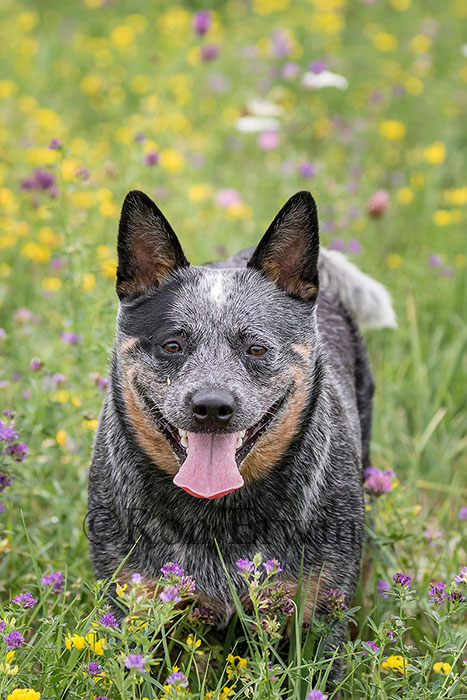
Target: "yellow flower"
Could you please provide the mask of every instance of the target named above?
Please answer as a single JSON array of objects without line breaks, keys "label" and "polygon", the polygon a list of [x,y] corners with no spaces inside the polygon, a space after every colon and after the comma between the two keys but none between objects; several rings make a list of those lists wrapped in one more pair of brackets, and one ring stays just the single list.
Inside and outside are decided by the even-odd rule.
[{"label": "yellow flower", "polygon": [[62,282],[60,278],[56,277],[48,277],[43,279],[42,284],[43,289],[50,291],[57,291],[62,287]]},{"label": "yellow flower", "polygon": [[411,40],[410,45],[411,49],[416,53],[426,53],[429,49],[431,45],[431,38],[426,35],[417,35]]},{"label": "yellow flower", "polygon": [[386,52],[394,50],[397,46],[398,42],[395,36],[385,32],[378,32],[373,38],[373,43],[376,48],[381,51]]},{"label": "yellow flower", "polygon": [[184,167],[185,163],[184,156],[180,152],[173,149],[163,149],[160,154],[160,162],[162,167],[166,170],[171,173],[178,173],[182,171]]},{"label": "yellow flower", "polygon": [[437,673],[441,673],[447,675],[450,673],[452,666],[448,663],[438,662],[433,665],[433,670]]},{"label": "yellow flower", "polygon": [[65,639],[65,645],[68,650],[71,651],[73,647],[81,650],[86,647],[86,639],[82,636],[73,633],[72,635],[68,635]]},{"label": "yellow flower", "polygon": [[224,700],[234,694],[234,687],[231,687],[225,686],[219,696],[220,700]]},{"label": "yellow flower", "polygon": [[231,205],[226,209],[227,213],[230,217],[235,219],[239,218],[243,219],[252,217],[252,208],[247,204],[243,202],[238,202]]},{"label": "yellow flower", "polygon": [[95,287],[96,281],[95,275],[91,273],[85,273],[83,276],[81,283],[81,286],[84,292],[88,292],[90,291]]},{"label": "yellow flower", "polygon": [[113,259],[102,261],[101,267],[103,275],[108,278],[112,278],[116,276],[117,262],[115,259]]},{"label": "yellow flower", "polygon": [[128,586],[128,584],[125,584],[122,586],[119,584],[116,585],[116,590],[117,594],[119,597],[123,597],[124,595],[124,593]]},{"label": "yellow flower", "polygon": [[194,650],[198,649],[201,644],[201,640],[199,639],[195,639],[194,634],[189,634],[186,641],[188,647],[193,650]]},{"label": "yellow flower", "polygon": [[441,227],[448,226],[451,222],[451,213],[447,210],[437,210],[433,215],[433,221],[436,225]]},{"label": "yellow flower", "polygon": [[17,86],[13,81],[9,80],[0,80],[0,98],[7,98],[13,96],[17,91]]},{"label": "yellow flower", "polygon": [[111,33],[111,38],[118,48],[122,50],[128,48],[134,41],[134,30],[130,26],[126,25],[120,25],[113,29]]},{"label": "yellow flower", "polygon": [[385,138],[392,140],[399,140],[404,137],[406,132],[406,128],[404,124],[400,121],[396,120],[385,120],[379,123],[379,133]]},{"label": "yellow flower", "polygon": [[66,445],[67,437],[66,431],[64,429],[60,429],[56,434],[55,438],[58,444],[62,447]]},{"label": "yellow flower", "polygon": [[267,15],[276,12],[284,11],[288,8],[290,3],[289,0],[254,0],[253,5],[253,10],[258,14],[263,15]]},{"label": "yellow flower", "polygon": [[435,141],[431,145],[424,149],[424,157],[427,162],[431,164],[439,164],[445,161],[445,157],[446,151],[444,142],[439,141]]},{"label": "yellow flower", "polygon": [[50,249],[33,241],[31,241],[24,244],[21,250],[23,257],[33,260],[34,262],[45,263],[49,261],[50,257]]},{"label": "yellow flower", "polygon": [[400,188],[397,193],[397,197],[398,201],[402,204],[409,204],[413,201],[414,197],[413,190],[409,187],[405,186]]},{"label": "yellow flower", "polygon": [[234,656],[229,653],[227,657],[228,665],[226,671],[228,678],[230,679],[239,672],[247,666],[247,659],[239,656]]},{"label": "yellow flower", "polygon": [[402,258],[399,254],[395,253],[391,253],[393,254],[388,255],[386,259],[387,265],[392,269],[397,269],[401,267],[402,263]]},{"label": "yellow flower", "polygon": [[8,695],[7,700],[40,700],[41,695],[40,692],[35,691],[32,689],[18,688]]},{"label": "yellow flower", "polygon": [[405,673],[408,660],[403,657],[399,655],[390,655],[381,665],[382,669],[387,670],[391,670],[403,674]]},{"label": "yellow flower", "polygon": [[99,655],[103,655],[103,651],[105,648],[105,638],[97,639],[96,632],[91,632],[86,635],[86,640],[90,647],[95,653]]},{"label": "yellow flower", "polygon": [[391,4],[394,9],[401,12],[407,10],[411,3],[411,0],[391,0]]},{"label": "yellow flower", "polygon": [[419,172],[415,172],[411,175],[410,179],[410,183],[411,187],[417,190],[420,189],[424,186],[425,178],[424,179],[424,174]]},{"label": "yellow flower", "polygon": [[8,675],[16,675],[19,669],[17,665],[12,666],[10,662],[14,661],[15,651],[8,651],[5,657],[5,663],[0,663],[0,673],[4,673]]},{"label": "yellow flower", "polygon": [[212,187],[208,184],[203,183],[201,184],[191,186],[188,191],[188,196],[191,202],[199,202],[209,197],[212,193]]}]

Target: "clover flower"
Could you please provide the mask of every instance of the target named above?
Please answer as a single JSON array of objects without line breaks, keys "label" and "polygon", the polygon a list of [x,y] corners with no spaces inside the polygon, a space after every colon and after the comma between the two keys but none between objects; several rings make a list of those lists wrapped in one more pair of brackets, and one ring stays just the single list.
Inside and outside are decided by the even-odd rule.
[{"label": "clover flower", "polygon": [[459,520],[467,520],[467,506],[462,506],[464,507],[461,507],[458,513],[458,516]]},{"label": "clover flower", "polygon": [[116,619],[111,612],[106,612],[98,621],[99,623],[105,627],[117,627],[118,624]]},{"label": "clover flower", "polygon": [[152,151],[148,153],[147,153],[144,160],[145,165],[149,166],[153,166],[157,164],[159,162],[160,156],[158,151]]},{"label": "clover flower", "polygon": [[382,580],[379,580],[377,584],[377,589],[378,595],[384,598],[388,598],[388,590],[390,590],[391,586],[391,584],[386,581]]},{"label": "clover flower", "polygon": [[317,689],[312,689],[307,693],[306,700],[328,700],[329,696],[325,694],[321,691]]},{"label": "clover flower", "polygon": [[131,577],[131,583],[134,585],[138,585],[142,582],[143,578],[140,573],[133,573]]},{"label": "clover flower", "polygon": [[[373,641],[366,641],[365,644],[367,644],[375,653],[379,651],[379,647],[377,643]],[[363,654],[361,655],[367,655],[367,653],[368,653],[366,649],[363,649],[361,653]]]},{"label": "clover flower", "polygon": [[412,577],[406,576],[399,572],[393,576],[393,580],[394,584],[403,588],[409,588],[411,585]]},{"label": "clover flower", "polygon": [[466,600],[465,596],[462,595],[460,591],[454,589],[447,595],[447,599],[454,605],[458,605],[457,604],[465,601]]},{"label": "clover flower", "polygon": [[54,593],[59,593],[63,589],[64,585],[64,579],[63,574],[59,571],[44,575],[41,579],[41,586],[51,586]]},{"label": "clover flower", "polygon": [[377,218],[381,217],[384,213],[388,207],[390,200],[390,195],[386,190],[380,189],[373,193],[368,201],[367,206],[367,210],[370,216]]},{"label": "clover flower", "polygon": [[60,150],[62,147],[62,142],[60,139],[56,138],[52,138],[49,144],[48,148],[51,150]]},{"label": "clover flower", "polygon": [[69,344],[74,344],[80,342],[81,338],[82,337],[78,334],[73,332],[63,331],[61,334],[61,339],[65,342]]},{"label": "clover flower", "polygon": [[170,602],[178,603],[181,599],[181,596],[179,596],[179,589],[174,586],[169,586],[163,591],[159,595],[160,600],[165,603]]},{"label": "clover flower", "polygon": [[335,588],[329,590],[326,595],[326,603],[331,615],[340,616],[341,613],[348,609],[348,607],[345,602],[345,595],[343,591],[339,589]]},{"label": "clover flower", "polygon": [[201,59],[204,61],[211,61],[216,59],[219,53],[219,47],[215,44],[207,44],[201,48]]},{"label": "clover flower", "polygon": [[188,680],[186,676],[182,672],[178,671],[174,671],[166,680],[166,684],[170,685],[174,685],[185,688],[188,686]]},{"label": "clover flower", "polygon": [[87,667],[89,672],[94,675],[99,674],[101,671],[99,664],[96,662],[90,662]]},{"label": "clover flower", "polygon": [[440,605],[446,600],[447,593],[448,593],[447,589],[446,584],[441,581],[434,585],[430,582],[430,589],[428,593],[428,596],[433,603]]},{"label": "clover flower", "polygon": [[29,369],[36,371],[41,369],[42,367],[42,362],[39,358],[35,357],[33,357],[30,363]]},{"label": "clover flower", "polygon": [[25,608],[33,608],[36,603],[37,603],[37,599],[34,598],[31,593],[27,591],[18,595],[14,596],[13,602]]},{"label": "clover flower", "polygon": [[458,575],[454,578],[455,583],[467,583],[467,566],[466,566],[461,569],[461,570]]},{"label": "clover flower", "polygon": [[145,671],[146,659],[140,654],[131,654],[124,658],[124,664],[127,669],[134,669],[142,673]]},{"label": "clover flower", "polygon": [[294,611],[294,606],[293,602],[289,596],[282,583],[279,584],[265,588],[259,593],[259,608],[262,614],[267,615],[275,615],[280,613],[290,617]]},{"label": "clover flower", "polygon": [[165,578],[168,578],[171,574],[175,576],[183,576],[184,572],[183,568],[176,563],[172,562],[167,562],[160,570]]},{"label": "clover flower", "polygon": [[282,569],[278,560],[274,559],[272,560],[268,560],[262,564],[265,569],[267,574],[274,574],[282,572]]},{"label": "clover flower", "polygon": [[19,631],[13,631],[4,636],[4,640],[9,650],[18,648],[19,649],[23,647],[25,640],[23,636]]},{"label": "clover flower", "polygon": [[377,496],[390,492],[393,488],[392,484],[392,480],[395,476],[394,472],[390,469],[383,471],[373,466],[371,466],[364,470],[364,487],[366,491]]},{"label": "clover flower", "polygon": [[206,9],[202,9],[196,13],[193,18],[193,28],[196,34],[200,36],[205,35],[208,31],[212,23],[212,15],[211,11]]},{"label": "clover flower", "polygon": [[9,474],[0,472],[0,493],[12,483],[12,476]]},{"label": "clover flower", "polygon": [[238,559],[236,563],[237,568],[242,572],[247,574],[252,573],[254,569],[254,562],[248,559]]},{"label": "clover flower", "polygon": [[50,194],[54,194],[56,190],[55,183],[55,176],[49,171],[41,169],[36,169],[33,173],[22,180],[20,185],[22,189],[26,191],[39,190],[49,191]]}]

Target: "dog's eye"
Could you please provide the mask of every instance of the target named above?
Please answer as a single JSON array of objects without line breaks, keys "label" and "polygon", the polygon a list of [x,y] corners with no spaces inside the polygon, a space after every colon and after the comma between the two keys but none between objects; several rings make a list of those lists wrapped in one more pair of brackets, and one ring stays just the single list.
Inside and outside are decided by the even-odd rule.
[{"label": "dog's eye", "polygon": [[250,346],[247,352],[251,355],[255,356],[259,356],[263,355],[266,351],[267,350],[265,347],[258,345],[253,345],[251,346]]},{"label": "dog's eye", "polygon": [[171,353],[176,353],[181,352],[182,348],[181,348],[180,344],[174,341],[172,341],[162,345],[162,347],[166,352]]}]

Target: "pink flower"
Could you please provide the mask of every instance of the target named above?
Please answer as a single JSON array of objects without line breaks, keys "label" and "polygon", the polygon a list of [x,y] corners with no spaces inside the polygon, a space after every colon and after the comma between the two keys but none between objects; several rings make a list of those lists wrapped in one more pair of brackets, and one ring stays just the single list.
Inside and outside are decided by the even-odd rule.
[{"label": "pink flower", "polygon": [[159,153],[156,151],[150,151],[145,157],[144,161],[147,166],[152,166],[156,165],[159,161]]},{"label": "pink flower", "polygon": [[216,193],[215,200],[217,205],[224,208],[237,204],[242,202],[242,198],[240,194],[237,190],[230,188],[225,188],[220,190]]},{"label": "pink flower", "polygon": [[367,210],[370,216],[377,218],[381,217],[384,213],[389,205],[390,199],[390,194],[385,190],[381,189],[375,191],[371,196],[367,204]]},{"label": "pink flower", "polygon": [[276,131],[266,131],[259,134],[257,140],[258,145],[261,149],[266,150],[272,150],[278,147],[280,142],[280,134]]}]

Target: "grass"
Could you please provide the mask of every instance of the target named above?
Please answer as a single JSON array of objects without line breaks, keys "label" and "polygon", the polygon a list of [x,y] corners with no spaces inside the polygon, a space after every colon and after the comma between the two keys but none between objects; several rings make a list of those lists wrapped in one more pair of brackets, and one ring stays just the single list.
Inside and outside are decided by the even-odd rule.
[{"label": "grass", "polygon": [[[461,47],[465,2],[382,0],[378,3],[265,0],[211,4],[213,24],[204,38],[192,31],[192,19],[199,3],[74,1],[69,3],[4,0],[1,11],[0,149],[0,328],[0,384],[1,408],[16,411],[16,426],[30,453],[21,464],[3,458],[14,482],[2,493],[0,593],[6,624],[24,631],[25,647],[14,652],[17,675],[0,671],[0,698],[17,688],[32,687],[45,699],[95,697],[100,686],[83,673],[84,664],[94,658],[89,644],[69,652],[64,641],[67,633],[88,634],[102,604],[102,589],[95,590],[85,531],[87,469],[102,395],[92,374],[106,376],[117,304],[114,288],[116,230],[120,204],[127,190],[138,187],[154,197],[180,236],[189,259],[198,264],[255,244],[285,199],[299,189],[311,189],[319,206],[323,245],[361,250],[348,255],[363,269],[387,285],[393,294],[399,329],[366,333],[377,388],[372,449],[375,466],[396,471],[398,484],[390,493],[370,502],[373,574],[357,594],[359,637],[346,648],[343,697],[413,698],[463,697],[462,612],[428,603],[429,582],[451,581],[466,563],[465,524],[457,515],[467,501],[465,474],[465,233],[465,131],[462,109],[467,73]],[[175,654],[188,677],[193,698],[212,690],[216,698],[232,685],[233,696],[304,698],[308,687],[323,687],[324,662],[297,642],[289,658],[274,637],[251,636],[247,620],[241,634],[231,630],[225,639],[156,603],[149,604],[152,628],[132,631],[103,654],[112,686],[101,693],[111,698],[176,696],[177,688],[162,690]],[[279,143],[269,151],[259,146],[257,134],[239,132],[237,122],[258,97],[279,109]],[[159,629],[156,682],[147,674],[123,673],[120,651],[127,653],[129,640],[148,652],[154,630]],[[319,60],[348,80],[348,89],[305,90],[300,79],[310,62]],[[376,595],[377,580],[389,581],[396,571],[409,572],[419,593],[413,600],[398,602],[407,592],[394,590],[387,600]],[[366,204],[377,189],[387,190],[391,200],[380,218],[369,215]],[[66,589],[57,595],[39,583],[42,576],[58,569],[66,576]],[[225,675],[228,650],[240,649],[248,660],[247,670]],[[396,652],[412,660],[410,672],[386,671],[381,663]],[[22,615],[10,600],[26,589],[40,602]],[[24,189],[34,176],[37,169],[53,175],[53,189]],[[361,656],[361,641],[378,639],[380,652]],[[200,50],[209,43],[220,49],[213,61],[202,61]],[[219,191],[234,188],[237,203],[223,207]],[[381,645],[389,624],[397,631],[395,647]],[[185,643],[190,629],[203,641],[194,651]],[[205,674],[199,650],[218,664]],[[448,675],[432,670],[437,661],[452,666]],[[79,343],[64,342],[62,332],[79,334]],[[304,177],[303,165],[312,162],[315,176]],[[62,140],[57,151],[47,148],[53,138]],[[145,164],[151,153],[158,153],[158,164]],[[33,357],[40,361],[40,370],[29,369]],[[272,682],[267,663],[277,664]],[[437,531],[430,546],[427,530]]]}]

